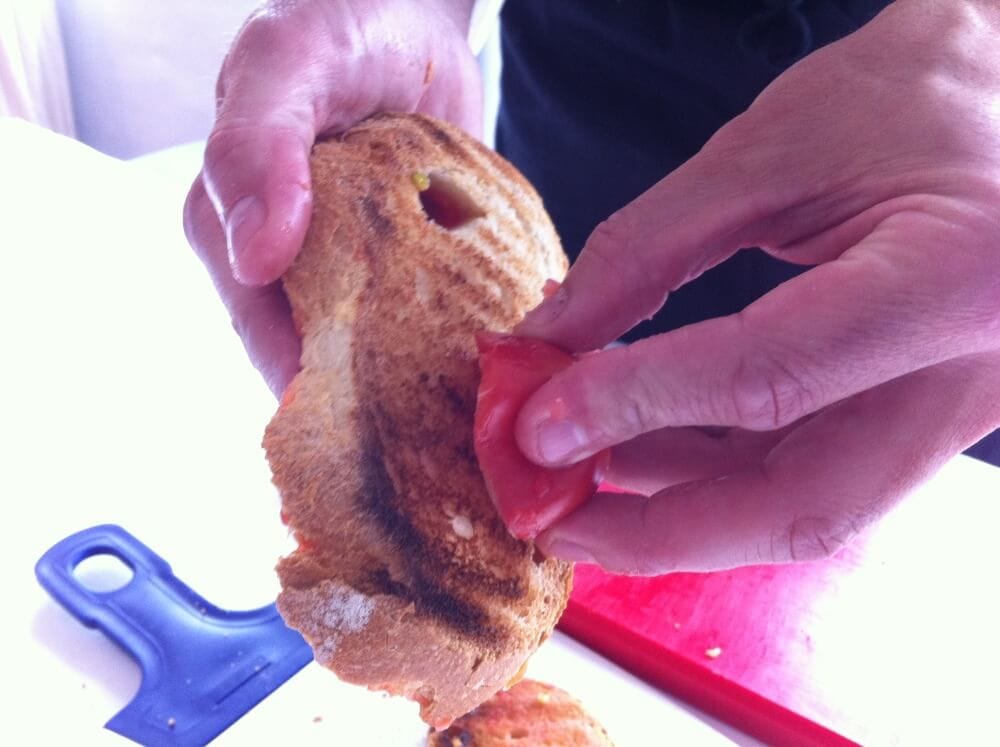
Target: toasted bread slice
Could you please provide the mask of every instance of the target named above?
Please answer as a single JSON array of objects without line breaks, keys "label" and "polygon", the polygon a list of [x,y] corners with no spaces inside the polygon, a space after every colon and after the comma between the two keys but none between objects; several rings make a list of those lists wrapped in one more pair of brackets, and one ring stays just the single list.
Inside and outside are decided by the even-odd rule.
[{"label": "toasted bread slice", "polygon": [[525,679],[508,690],[499,693],[442,731],[432,731],[428,737],[427,747],[575,747],[614,747],[607,732],[585,709],[581,703],[564,691],[549,684]]},{"label": "toasted bread slice", "polygon": [[571,584],[571,566],[539,555],[531,544],[512,539],[493,508],[473,453],[472,428],[478,378],[475,333],[483,329],[508,330],[539,300],[545,279],[563,277],[568,263],[536,192],[507,162],[453,126],[419,115],[379,115],[337,139],[317,144],[311,160],[315,208],[303,251],[282,280],[303,340],[301,367],[266,432],[264,444],[283,503],[283,516],[300,543],[298,549],[279,563],[281,613],[313,646],[317,659],[344,680],[416,699],[428,724],[443,727],[511,682],[532,652],[549,636],[565,605]]}]

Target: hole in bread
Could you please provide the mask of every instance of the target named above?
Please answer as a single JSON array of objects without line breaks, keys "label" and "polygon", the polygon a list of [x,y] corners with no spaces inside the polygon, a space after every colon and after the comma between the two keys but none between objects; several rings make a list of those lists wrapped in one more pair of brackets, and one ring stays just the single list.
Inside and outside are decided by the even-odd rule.
[{"label": "hole in bread", "polygon": [[439,174],[429,174],[426,178],[413,180],[418,185],[420,203],[429,220],[449,230],[457,229],[479,218],[485,217],[486,213],[456,184],[446,177]]},{"label": "hole in bread", "polygon": [[109,593],[123,588],[129,584],[134,576],[133,570],[122,558],[109,552],[101,552],[89,556],[80,561],[73,570],[74,577],[83,587],[93,592],[102,593]]},{"label": "hole in bread", "polygon": [[546,559],[544,554],[536,547],[533,549],[532,560],[535,565],[540,565],[545,562]]},{"label": "hole in bread", "polygon": [[518,740],[527,738],[529,734],[528,730],[523,728],[517,728],[512,730],[509,734],[510,739]]}]

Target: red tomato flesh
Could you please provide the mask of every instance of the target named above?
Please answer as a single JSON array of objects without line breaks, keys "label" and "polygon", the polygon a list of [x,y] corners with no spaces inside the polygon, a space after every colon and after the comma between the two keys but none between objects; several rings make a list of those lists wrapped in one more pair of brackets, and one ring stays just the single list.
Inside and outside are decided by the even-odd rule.
[{"label": "red tomato flesh", "polygon": [[539,340],[482,332],[477,338],[481,373],[474,427],[474,448],[490,495],[499,513],[512,535],[520,539],[532,539],[545,529],[577,508],[594,494],[602,480],[609,461],[609,452],[605,451],[566,468],[552,469],[538,466],[525,457],[516,443],[515,426],[518,414],[531,395],[553,376],[573,363],[574,357],[556,346]]}]

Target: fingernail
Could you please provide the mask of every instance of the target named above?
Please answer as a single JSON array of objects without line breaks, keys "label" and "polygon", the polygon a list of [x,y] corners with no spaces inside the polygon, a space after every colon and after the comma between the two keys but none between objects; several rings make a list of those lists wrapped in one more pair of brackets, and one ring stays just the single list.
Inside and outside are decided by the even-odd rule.
[{"label": "fingernail", "polygon": [[239,200],[230,211],[226,223],[227,246],[230,264],[235,267],[239,262],[240,257],[252,240],[262,227],[266,218],[266,210],[263,204],[257,197],[248,196]]},{"label": "fingernail", "polygon": [[589,441],[583,428],[571,420],[550,420],[542,421],[537,427],[537,444],[539,456],[546,462],[552,464],[562,463],[570,460],[585,449],[588,445]]},{"label": "fingernail", "polygon": [[544,543],[542,549],[545,555],[562,559],[568,561],[582,563],[597,563],[596,559],[588,549],[577,543],[572,541],[558,538],[553,538]]},{"label": "fingernail", "polygon": [[518,331],[523,327],[543,327],[555,321],[564,311],[569,301],[569,294],[564,284],[554,288],[548,283],[556,281],[546,281],[547,292],[541,304],[528,312],[518,327]]}]

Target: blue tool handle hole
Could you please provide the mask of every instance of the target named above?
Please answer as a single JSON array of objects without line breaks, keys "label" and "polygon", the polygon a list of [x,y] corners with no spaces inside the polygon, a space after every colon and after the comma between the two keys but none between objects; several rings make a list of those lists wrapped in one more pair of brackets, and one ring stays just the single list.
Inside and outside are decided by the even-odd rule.
[{"label": "blue tool handle hole", "polygon": [[115,553],[107,550],[100,550],[84,557],[74,566],[73,573],[75,580],[89,591],[97,593],[110,593],[123,588],[129,584],[134,577],[134,571],[130,564]]}]

